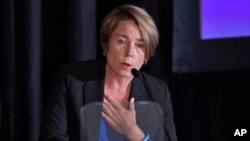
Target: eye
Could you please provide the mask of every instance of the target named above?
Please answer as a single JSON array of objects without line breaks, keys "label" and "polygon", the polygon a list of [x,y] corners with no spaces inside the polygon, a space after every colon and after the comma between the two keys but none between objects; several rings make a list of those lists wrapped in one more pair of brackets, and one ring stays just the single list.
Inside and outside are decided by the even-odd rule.
[{"label": "eye", "polygon": [[119,39],[117,40],[118,44],[123,45],[124,45],[128,42],[124,39]]},{"label": "eye", "polygon": [[139,48],[144,48],[144,45],[141,43],[136,43],[136,46]]}]

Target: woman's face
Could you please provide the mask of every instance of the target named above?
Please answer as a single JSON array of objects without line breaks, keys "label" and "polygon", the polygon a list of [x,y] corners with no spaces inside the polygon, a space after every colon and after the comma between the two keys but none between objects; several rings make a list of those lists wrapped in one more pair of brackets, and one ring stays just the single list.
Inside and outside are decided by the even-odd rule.
[{"label": "woman's face", "polygon": [[141,68],[145,59],[145,50],[144,43],[142,37],[141,32],[139,28],[135,23],[134,21],[130,20],[123,20],[118,23],[118,24],[116,28],[112,34],[108,44],[108,51],[106,52],[107,62],[106,71],[120,77],[132,77],[131,70],[132,68],[136,68],[138,70]]}]

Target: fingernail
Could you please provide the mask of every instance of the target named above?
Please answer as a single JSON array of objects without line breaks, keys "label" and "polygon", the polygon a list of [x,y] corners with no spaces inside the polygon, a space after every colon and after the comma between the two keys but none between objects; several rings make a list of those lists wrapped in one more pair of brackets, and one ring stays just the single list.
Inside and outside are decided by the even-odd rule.
[{"label": "fingernail", "polygon": [[134,98],[131,98],[132,102],[134,102]]}]

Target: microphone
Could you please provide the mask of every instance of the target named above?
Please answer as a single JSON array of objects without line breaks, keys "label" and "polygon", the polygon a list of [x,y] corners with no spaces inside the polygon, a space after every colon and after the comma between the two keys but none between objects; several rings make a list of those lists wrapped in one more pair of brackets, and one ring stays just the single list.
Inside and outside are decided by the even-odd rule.
[{"label": "microphone", "polygon": [[141,77],[140,74],[140,73],[137,69],[133,68],[131,71],[132,75],[135,77]]},{"label": "microphone", "polygon": [[151,93],[151,90],[150,90],[148,85],[144,80],[141,75],[141,73],[136,69],[134,67],[131,71],[132,75],[135,77],[139,78],[142,83],[143,83],[149,94],[150,99],[153,101],[154,101]]},{"label": "microphone", "polygon": [[[143,83],[149,94],[150,98],[152,101],[153,103],[154,101],[152,95],[151,89],[150,89],[148,85],[143,78],[140,72],[141,71],[136,70],[138,69],[133,68],[131,71],[131,72],[133,76],[139,78],[139,80]],[[166,135],[169,141],[171,141],[169,134],[165,126],[163,126],[163,128],[164,130],[167,135]],[[157,110],[156,110],[157,112],[159,111]],[[164,120],[162,119],[161,119],[162,121]],[[159,113],[158,115],[160,115]]]}]

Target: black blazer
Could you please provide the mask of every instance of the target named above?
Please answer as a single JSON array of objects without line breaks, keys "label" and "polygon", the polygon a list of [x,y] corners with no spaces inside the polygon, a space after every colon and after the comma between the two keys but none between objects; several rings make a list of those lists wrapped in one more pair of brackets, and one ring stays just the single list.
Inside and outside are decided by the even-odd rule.
[{"label": "black blazer", "polygon": [[[72,63],[61,66],[56,75],[52,85],[50,93],[48,97],[43,127],[44,127],[43,134],[43,139],[47,141],[80,141],[80,111],[81,107],[87,104],[95,102],[100,102],[103,100],[104,88],[104,84],[105,68],[106,60],[91,60],[77,63]],[[148,85],[150,90],[151,88],[153,101],[159,104],[163,108],[164,118],[164,125],[167,132],[166,135],[171,141],[177,141],[174,122],[173,118],[173,114],[169,91],[166,83],[149,75],[145,73],[142,73],[142,76]],[[141,80],[135,77],[132,82],[130,97],[135,97],[135,102],[140,101],[152,101],[147,90]]]}]

